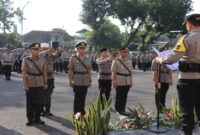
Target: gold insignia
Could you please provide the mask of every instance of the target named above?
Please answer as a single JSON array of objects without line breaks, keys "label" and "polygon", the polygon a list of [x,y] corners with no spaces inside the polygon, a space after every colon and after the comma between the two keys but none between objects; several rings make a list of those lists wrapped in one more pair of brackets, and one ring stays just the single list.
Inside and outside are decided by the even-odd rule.
[{"label": "gold insignia", "polygon": [[85,44],[83,43],[80,45],[85,46]]},{"label": "gold insignia", "polygon": [[127,46],[125,49],[126,50],[128,50]]},{"label": "gold insignia", "polygon": [[37,44],[36,43],[35,48],[39,48],[39,45]]},{"label": "gold insignia", "polygon": [[185,52],[186,50],[186,48],[184,44],[184,39],[186,36],[187,35],[183,36],[178,40],[178,41],[174,49],[172,50],[179,52]]}]

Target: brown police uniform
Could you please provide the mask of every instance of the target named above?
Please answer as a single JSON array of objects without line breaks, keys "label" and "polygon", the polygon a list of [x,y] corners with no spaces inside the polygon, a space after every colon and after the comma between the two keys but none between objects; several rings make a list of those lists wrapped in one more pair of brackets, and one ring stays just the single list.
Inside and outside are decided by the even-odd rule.
[{"label": "brown police uniform", "polygon": [[[73,55],[73,57],[72,55],[69,61],[68,68],[68,69],[72,69],[73,73],[73,79],[74,89],[73,87],[74,95],[74,112],[75,114],[79,112],[83,115],[85,114],[84,105],[85,107],[85,100],[88,88],[89,82],[89,74],[88,70],[91,70],[91,63],[89,57],[85,55],[84,59],[82,59],[78,56],[77,55]],[[78,46],[83,44],[84,48],[86,45],[85,43],[80,43],[75,46],[75,47],[79,47]],[[86,69],[85,67],[86,65]]]},{"label": "brown police uniform", "polygon": [[[112,60],[107,59],[109,58],[104,59],[101,57],[96,60],[96,61],[98,65],[99,71],[98,77],[99,87],[101,97],[101,101],[103,104],[103,101],[102,94],[105,94],[105,96],[107,100],[109,99],[112,85],[111,77],[112,73],[111,70]],[[103,109],[104,107],[102,103],[102,105]]]},{"label": "brown police uniform", "polygon": [[[116,91],[116,95],[115,108],[119,113],[124,112],[125,112],[126,103],[127,99],[127,97],[130,87],[131,81],[130,77],[132,76],[132,72],[133,68],[132,65],[132,61],[129,59],[124,60],[120,57],[119,59],[113,61],[111,70],[116,72],[116,82],[117,86]],[[126,66],[129,70],[129,71],[124,67]],[[125,66],[122,65],[124,64]]]},{"label": "brown police uniform", "polygon": [[43,74],[39,72],[39,71],[36,67],[31,61],[34,61],[37,66],[38,66],[41,71],[47,69],[46,65],[46,61],[44,58],[40,57],[36,60],[31,57],[33,56],[30,56],[23,58],[22,67],[22,71],[25,70],[27,71],[26,79],[27,79],[29,90],[30,91],[26,92],[26,103],[27,117],[29,122],[31,122],[35,120],[36,122],[40,121],[40,114],[42,102],[41,93],[43,91],[44,81]]},{"label": "brown police uniform", "polygon": [[13,64],[14,62],[14,58],[12,53],[4,53],[2,57],[2,64],[4,68],[4,70],[5,76],[7,80],[10,80],[11,73]]},{"label": "brown police uniform", "polygon": [[188,34],[180,38],[177,44],[172,53],[162,60],[162,63],[167,64],[175,63],[179,60],[180,60],[179,65],[180,74],[179,74],[177,87],[178,91],[179,99],[180,103],[181,111],[183,115],[182,120],[182,128],[186,135],[192,135],[192,131],[194,128],[194,107],[196,110],[196,112],[198,116],[198,119],[200,119],[200,89],[199,91],[200,85],[200,33],[200,14],[192,14],[188,16],[187,15],[185,21],[198,26],[198,29],[193,30]]}]

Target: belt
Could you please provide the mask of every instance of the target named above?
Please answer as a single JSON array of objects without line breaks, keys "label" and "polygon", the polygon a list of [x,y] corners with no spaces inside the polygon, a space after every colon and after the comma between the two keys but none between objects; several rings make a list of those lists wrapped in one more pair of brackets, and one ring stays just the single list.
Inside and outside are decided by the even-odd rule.
[{"label": "belt", "polygon": [[47,76],[52,76],[53,74],[53,72],[47,72]]},{"label": "belt", "polygon": [[168,74],[169,72],[170,71],[164,72],[166,71],[161,71],[162,74]]},{"label": "belt", "polygon": [[101,73],[103,72],[99,73],[99,75],[103,75],[108,76],[112,74],[110,73]]},{"label": "belt", "polygon": [[200,64],[198,63],[189,63],[179,62],[179,70],[182,72],[195,72],[200,73]]},{"label": "belt", "polygon": [[4,61],[4,63],[12,63],[12,61]]},{"label": "belt", "polygon": [[73,72],[73,74],[88,74],[88,72]]},{"label": "belt", "polygon": [[130,76],[130,74],[128,74],[116,73],[117,75],[124,76]]},{"label": "belt", "polygon": [[30,73],[27,73],[28,75],[33,76],[42,76],[43,74]]}]

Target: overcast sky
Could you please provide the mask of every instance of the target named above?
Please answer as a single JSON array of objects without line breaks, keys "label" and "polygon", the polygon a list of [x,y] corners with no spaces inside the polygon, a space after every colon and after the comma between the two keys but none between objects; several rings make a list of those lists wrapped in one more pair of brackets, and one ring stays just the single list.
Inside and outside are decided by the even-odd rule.
[{"label": "overcast sky", "polygon": [[[83,28],[87,28],[87,26],[82,24],[80,20],[80,13],[82,9],[82,1],[80,0],[14,0],[14,6],[23,8],[24,5],[29,1],[31,2],[25,7],[24,12],[24,16],[26,19],[24,22],[24,32],[22,33],[26,33],[32,30],[40,30],[49,31],[53,28],[64,28],[70,35],[74,35],[75,33]],[[200,0],[194,0],[194,11],[200,13],[200,7],[199,9],[200,1]],[[113,23],[120,25],[120,22],[117,20],[113,20]],[[20,24],[17,24],[18,28],[18,32],[21,33],[21,29]],[[123,27],[121,27],[122,31]]]}]

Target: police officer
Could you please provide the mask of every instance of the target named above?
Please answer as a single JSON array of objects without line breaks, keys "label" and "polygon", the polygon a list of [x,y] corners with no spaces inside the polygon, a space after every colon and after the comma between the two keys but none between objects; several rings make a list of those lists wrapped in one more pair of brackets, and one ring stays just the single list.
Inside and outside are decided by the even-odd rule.
[{"label": "police officer", "polygon": [[[151,68],[153,72],[154,80],[153,78],[156,89],[155,94],[155,98],[157,110],[161,112],[163,107],[165,107],[165,101],[167,92],[169,88],[169,85],[173,85],[172,72],[171,70],[167,68],[165,64],[160,65],[160,68],[157,62],[156,64],[156,59],[153,59]],[[166,46],[165,46],[159,50],[161,51],[159,52],[165,51],[169,48]],[[158,79],[158,70],[160,73],[160,82]],[[161,69],[159,71],[158,68],[159,68]]]},{"label": "police officer", "polygon": [[182,131],[183,129],[185,135],[192,135],[192,131],[194,128],[194,110],[195,108],[199,119],[200,113],[200,93],[199,89],[200,85],[200,40],[200,14],[191,14],[186,16],[185,20],[187,31],[188,29],[189,34],[186,35],[181,37],[177,43],[172,53],[165,58],[164,59],[160,58],[157,58],[156,62],[163,64],[170,64],[174,63],[179,60],[180,60],[179,65],[180,74],[179,74],[177,87],[180,104],[181,111],[183,115],[182,118]]},{"label": "police officer", "polygon": [[31,126],[34,122],[37,124],[44,124],[45,122],[40,119],[40,114],[42,102],[41,93],[43,90],[48,88],[47,77],[46,62],[44,58],[43,57],[39,57],[39,50],[40,44],[38,43],[34,43],[30,45],[30,56],[24,58],[22,64],[22,74],[24,89],[26,93],[26,106],[28,122],[26,124],[27,126]]},{"label": "police officer", "polygon": [[131,55],[133,69],[135,69],[136,63],[136,57],[135,53],[132,53],[132,57]]},{"label": "police officer", "polygon": [[11,73],[14,60],[12,52],[11,54],[9,48],[8,50],[7,48],[6,53],[3,54],[2,60],[2,64],[4,69],[6,80],[10,80]]},{"label": "police officer", "polygon": [[100,94],[101,101],[102,105],[102,109],[104,109],[103,98],[102,99],[102,94],[105,94],[105,96],[107,100],[109,99],[112,85],[111,76],[112,72],[111,74],[111,68],[113,57],[111,54],[109,57],[108,52],[106,48],[104,48],[100,50],[101,54],[100,52],[101,57],[97,58],[96,62],[98,65],[99,71],[98,78]]},{"label": "police officer", "polygon": [[64,72],[67,73],[68,71],[68,66],[70,57],[70,53],[66,48],[65,50],[62,54],[61,59],[62,57],[62,61]]},{"label": "police officer", "polygon": [[45,43],[43,43],[42,42],[41,47],[40,51],[41,49],[40,56],[42,57],[46,60],[47,70],[47,75],[48,89],[44,91],[43,103],[44,103],[42,107],[42,108],[41,116],[50,116],[54,115],[50,112],[51,104],[51,96],[53,92],[53,90],[55,87],[54,83],[53,68],[54,60],[61,55],[60,52],[60,51],[59,47],[58,47],[54,49],[55,48],[50,48],[49,44]]},{"label": "police officer", "polygon": [[125,109],[126,105],[127,97],[129,90],[132,86],[132,73],[133,67],[132,69],[132,64],[131,60],[127,58],[128,53],[129,51],[127,47],[123,47],[119,49],[120,53],[120,57],[117,59],[113,61],[112,66],[112,76],[113,86],[116,90],[116,97],[115,104],[115,108],[119,114],[126,115],[128,114],[126,112],[125,114]]},{"label": "police officer", "polygon": [[146,52],[143,52],[142,57],[141,55],[140,60],[142,67],[143,71],[146,72],[147,71],[148,63],[148,56]]},{"label": "police officer", "polygon": [[91,77],[91,64],[89,59],[85,54],[85,49],[87,45],[86,43],[82,42],[80,44],[79,42],[76,46],[75,45],[76,55],[72,56],[70,59],[68,67],[69,71],[69,83],[71,88],[72,86],[74,93],[74,112],[75,114],[79,112],[83,115],[85,114],[84,105],[85,107],[85,100],[88,88],[89,87],[90,87],[92,82]]},{"label": "police officer", "polygon": [[3,53],[1,49],[0,50],[0,74],[4,73],[3,72],[3,71],[2,62],[1,64]]}]

